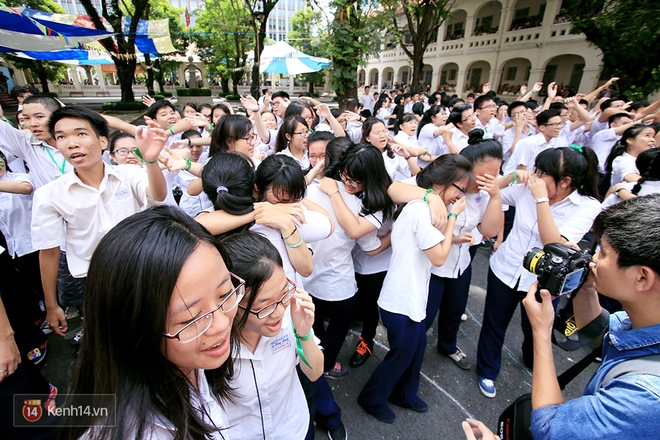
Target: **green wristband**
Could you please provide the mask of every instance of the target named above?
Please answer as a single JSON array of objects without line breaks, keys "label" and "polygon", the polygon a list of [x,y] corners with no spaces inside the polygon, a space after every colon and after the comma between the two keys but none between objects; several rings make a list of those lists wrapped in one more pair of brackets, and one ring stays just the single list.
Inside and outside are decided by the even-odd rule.
[{"label": "green wristband", "polygon": [[289,248],[296,248],[300,247],[303,243],[304,240],[303,239],[302,235],[300,235],[300,241],[296,244],[291,244],[285,241],[287,240],[283,239],[285,245]]},{"label": "green wristband", "polygon": [[191,162],[188,158],[184,157],[183,156],[184,163],[185,161],[187,165],[185,170],[189,172],[192,166],[192,164]]},{"label": "green wristband", "polygon": [[513,179],[511,183],[508,185],[510,186],[514,185],[516,183],[517,179],[517,174],[514,170],[513,172],[509,174],[512,175],[513,175]]},{"label": "green wristband", "polygon": [[428,204],[428,196],[430,193],[437,194],[433,189],[427,189],[423,198],[424,199],[422,200]]},{"label": "green wristband", "polygon": [[448,214],[448,218],[452,217],[457,218],[458,218],[458,214],[454,213],[455,212],[451,212]]},{"label": "green wristband", "polygon": [[314,370],[307,360],[304,354],[304,351],[302,347],[301,340],[306,341],[313,336],[313,330],[310,331],[308,335],[303,338],[299,337],[292,323],[293,332],[296,340],[296,350],[299,357],[306,366],[313,370]]},{"label": "green wristband", "polygon": [[137,146],[134,150],[135,155],[143,162],[147,163],[148,164],[155,164],[159,161],[157,159],[153,161],[148,161],[144,159],[138,147]]}]

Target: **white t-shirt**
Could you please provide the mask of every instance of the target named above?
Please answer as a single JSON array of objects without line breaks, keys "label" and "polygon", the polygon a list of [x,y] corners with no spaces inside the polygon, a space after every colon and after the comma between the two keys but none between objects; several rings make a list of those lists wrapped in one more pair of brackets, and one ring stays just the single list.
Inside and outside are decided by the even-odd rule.
[{"label": "white t-shirt", "polygon": [[476,121],[475,128],[479,128],[484,130],[484,139],[498,139],[504,134],[505,130],[505,126],[501,124],[497,118],[493,117],[484,125],[478,117],[474,120]]},{"label": "white t-shirt", "polygon": [[574,143],[576,138],[582,134],[583,134],[585,129],[583,125],[579,127],[572,131],[570,130],[571,124],[570,120],[563,127],[557,140],[557,147],[570,147]]},{"label": "white t-shirt", "polygon": [[235,375],[230,384],[236,393],[236,398],[226,403],[226,409],[229,429],[223,435],[227,438],[233,440],[271,439],[275,440],[304,439],[309,426],[309,412],[305,395],[296,371],[299,360],[296,349],[296,341],[293,333],[289,307],[282,318],[282,326],[280,332],[274,337],[261,336],[253,354],[242,342],[239,355],[234,362]]},{"label": "white t-shirt", "polygon": [[16,129],[6,122],[0,121],[0,150],[6,153],[10,153],[24,160],[30,169],[29,175],[32,179],[35,190],[65,174],[71,172],[73,168],[56,148],[36,139],[30,134],[28,134],[21,130]]},{"label": "white t-shirt", "polygon": [[69,270],[74,277],[81,278],[86,276],[90,260],[96,247],[105,234],[122,220],[140,211],[149,203],[146,192],[149,183],[147,173],[138,166],[115,166],[104,164],[104,175],[98,190],[83,183],[75,173],[68,173],[38,189],[34,194],[31,228],[33,248],[37,250],[54,248],[66,243]]},{"label": "white t-shirt", "polygon": [[416,200],[406,204],[395,223],[391,237],[393,250],[389,268],[383,284],[378,302],[379,307],[389,312],[404,315],[416,322],[422,322],[426,316],[426,307],[428,296],[428,288],[431,274],[432,264],[426,255],[425,251],[441,243],[445,238],[443,234],[432,225],[430,213],[428,205],[423,200]]},{"label": "white t-shirt", "polygon": [[639,174],[639,171],[636,166],[636,157],[635,157],[625,152],[622,155],[615,158],[612,164],[611,186],[613,186],[624,181],[626,176],[630,174]]},{"label": "white t-shirt", "polygon": [[[489,194],[483,190],[476,193],[468,193],[465,195],[466,203],[466,209],[460,214],[456,220],[453,235],[455,236],[465,233],[472,233],[482,221],[484,215],[490,199]],[[434,266],[432,270],[432,274],[445,278],[457,278],[467,269],[471,262],[469,251],[471,243],[464,243],[460,245],[452,245],[444,265],[438,267]],[[477,244],[481,242],[480,235],[475,237]]]},{"label": "white t-shirt", "polygon": [[599,170],[601,173],[605,173],[605,167],[607,159],[612,149],[616,143],[621,137],[615,133],[615,129],[611,128],[602,130],[595,134],[591,139],[591,147],[597,155],[599,164]]},{"label": "white t-shirt", "polygon": [[[20,257],[33,252],[30,226],[32,213],[32,194],[16,194],[4,192],[0,192],[0,231],[4,235],[7,245],[8,255],[13,258],[16,256]],[[7,172],[0,179],[3,182],[27,182],[33,184],[28,174]]]},{"label": "white t-shirt", "polygon": [[187,190],[190,183],[198,177],[184,170],[181,170],[173,179],[172,184],[181,188],[182,194],[179,204],[180,208],[193,218],[206,209],[211,202],[203,191],[199,195],[195,196],[190,195]]},{"label": "white t-shirt", "polygon": [[525,166],[528,171],[533,171],[536,156],[547,148],[556,148],[557,144],[557,138],[554,138],[547,142],[542,132],[537,134],[520,140],[517,144],[514,151],[509,159],[505,164],[503,171],[505,175],[516,170],[519,165]]},{"label": "white t-shirt", "polygon": [[[303,210],[306,222],[297,228],[304,241],[309,244],[323,240],[330,236],[332,225],[329,218],[323,214],[315,211],[310,211],[302,205]],[[258,233],[264,236],[275,246],[281,256],[285,273],[287,277],[295,282],[298,287],[303,288],[304,277],[297,273],[290,260],[284,240],[279,230],[263,225],[255,224],[249,228],[253,232]]]},{"label": "white t-shirt", "polygon": [[[353,297],[357,289],[357,284],[354,276],[355,272],[352,255],[352,250],[356,243],[367,252],[378,249],[381,244],[377,236],[377,229],[356,240],[349,237],[336,218],[330,197],[321,191],[317,185],[309,185],[306,198],[324,208],[331,216],[335,225],[335,231],[331,236],[313,245],[313,261],[314,269],[311,275],[305,279],[306,290],[314,297],[328,301],[340,301]],[[337,182],[339,193],[353,214],[357,217],[361,215],[362,204],[359,198],[346,192],[343,182]],[[382,212],[364,217],[378,228],[382,225]]]},{"label": "white t-shirt", "polygon": [[[526,185],[522,184],[517,184],[501,190],[502,200],[506,205],[516,206],[515,218],[512,230],[505,241],[493,255],[490,260],[490,268],[499,279],[511,288],[515,287],[520,279],[517,290],[526,292],[537,277],[523,268],[522,264],[525,254],[534,247],[543,248],[538,226],[537,207],[536,201]],[[596,216],[601,212],[600,202],[587,196],[583,196],[574,191],[563,200],[550,206],[552,216],[561,235],[571,242],[577,243],[590,229]]]}]

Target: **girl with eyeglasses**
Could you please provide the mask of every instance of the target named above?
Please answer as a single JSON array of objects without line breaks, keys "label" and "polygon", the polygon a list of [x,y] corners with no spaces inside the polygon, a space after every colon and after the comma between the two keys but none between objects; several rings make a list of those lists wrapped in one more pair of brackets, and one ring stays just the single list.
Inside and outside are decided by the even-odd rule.
[{"label": "girl with eyeglasses", "polygon": [[280,252],[287,276],[302,287],[302,276],[308,276],[312,271],[312,256],[307,243],[324,239],[332,233],[332,223],[327,213],[309,201],[303,200],[306,186],[303,172],[291,158],[281,155],[268,156],[255,173],[247,160],[236,154],[221,153],[211,158],[203,170],[202,180],[205,193],[213,203],[213,208],[197,216],[197,220],[215,235],[243,232],[248,229],[266,236]]},{"label": "girl with eyeglasses", "polygon": [[[325,354],[324,369],[326,377],[333,379],[341,378],[348,373],[348,367],[336,361],[337,356],[353,320],[354,312],[358,302],[356,295],[357,289],[352,251],[356,244],[368,255],[375,255],[389,247],[389,235],[378,239],[378,230],[391,215],[392,204],[387,193],[387,188],[391,182],[383,164],[381,153],[369,143],[349,146],[337,163],[332,163],[324,172],[325,176],[319,185],[309,185],[307,197],[327,211],[335,222],[336,231],[330,237],[315,244],[313,257],[314,271],[305,281],[306,287],[316,302],[318,320],[315,326],[315,332],[320,338]],[[327,330],[323,325],[323,320],[330,318]]]},{"label": "girl with eyeglasses", "polygon": [[[231,352],[238,349],[237,335],[232,328],[232,322],[245,291],[244,281],[230,272],[231,262],[223,246],[201,226],[181,211],[173,207],[161,206],[127,217],[105,235],[97,247],[91,260],[85,302],[85,331],[71,393],[94,395],[92,405],[100,408],[99,394],[116,395],[115,416],[91,419],[92,427],[64,427],[59,435],[61,439],[160,438],[225,439],[228,423],[225,410],[232,394],[229,382],[234,370]],[[80,404],[74,397],[70,404]]]},{"label": "girl with eyeglasses", "polygon": [[305,377],[314,382],[322,375],[323,355],[314,337],[312,326],[314,319],[314,304],[310,296],[286,276],[278,250],[264,237],[251,231],[227,237],[222,243],[232,260],[232,270],[245,281],[246,294],[239,304],[234,323],[240,342],[235,360],[235,374],[230,383],[236,397],[226,407],[228,418],[228,437],[233,440],[262,438],[285,439],[304,439],[311,428],[307,400],[296,371],[297,364]]},{"label": "girl with eyeglasses", "polygon": [[[387,329],[389,351],[363,388],[358,398],[359,405],[378,420],[385,423],[394,423],[395,415],[389,407],[387,402],[422,413],[428,411],[428,406],[417,394],[419,386],[422,363],[426,346],[426,328],[425,324],[426,308],[432,267],[444,265],[452,244],[431,222],[430,207],[424,200],[414,200],[399,210],[391,235],[392,254],[389,266],[378,301],[378,305],[382,322]],[[458,216],[466,207],[461,188],[465,188],[471,181],[470,162],[461,156],[443,155],[417,175],[415,183],[430,193],[435,191],[446,205],[452,205],[447,224],[447,230],[452,231]]]},{"label": "girl with eyeglasses", "polygon": [[[534,247],[542,248],[549,243],[578,243],[590,229],[595,218],[601,211],[597,186],[598,176],[598,159],[593,150],[587,147],[548,148],[536,156],[533,174],[521,169],[499,179],[502,203],[516,207],[513,228],[503,243],[491,257],[485,306],[477,353],[477,366],[478,382],[482,393],[491,399],[496,396],[495,380],[499,374],[505,333],[517,306],[527,293],[536,276],[524,269],[522,264],[525,254]],[[533,362],[533,350],[531,328],[525,312],[521,307],[521,318],[524,337],[522,349],[524,363],[531,369]]]},{"label": "girl with eyeglasses", "polygon": [[[502,148],[500,143],[493,139],[483,139],[483,129],[474,129],[470,134],[469,146],[462,150],[460,154],[471,162],[471,171],[475,178],[468,186],[458,189],[465,196],[466,208],[456,220],[452,236],[452,245],[445,264],[439,267],[433,267],[428,292],[428,302],[426,308],[426,330],[431,329],[437,314],[437,349],[439,353],[450,358],[457,366],[466,370],[471,368],[468,357],[457,345],[457,338],[461,320],[467,304],[472,272],[472,251],[481,241],[481,236],[494,237],[503,226],[504,218],[500,193],[497,181],[502,160]],[[408,185],[407,181],[393,184],[388,191],[396,203],[404,203],[413,200],[421,200],[426,197],[430,205],[438,203],[440,194],[428,193],[422,188]],[[431,179],[436,182],[443,177],[440,169],[432,162]]]},{"label": "girl with eyeglasses", "polygon": [[393,181],[396,181],[411,177],[419,172],[420,168],[412,154],[404,147],[394,142],[390,146],[390,141],[389,132],[384,122],[377,118],[371,117],[364,122],[362,129],[363,142],[368,143],[375,147],[381,152],[387,173]]},{"label": "girl with eyeglasses", "polygon": [[300,115],[286,117],[277,134],[275,149],[275,154],[283,154],[292,158],[298,163],[302,170],[309,171],[310,165],[307,149],[307,139],[310,133],[307,121]]}]

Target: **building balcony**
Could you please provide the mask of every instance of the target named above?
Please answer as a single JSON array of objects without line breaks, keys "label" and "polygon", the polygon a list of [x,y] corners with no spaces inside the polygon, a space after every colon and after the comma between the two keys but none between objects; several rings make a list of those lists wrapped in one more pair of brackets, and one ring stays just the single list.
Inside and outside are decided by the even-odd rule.
[{"label": "building balcony", "polygon": [[499,29],[499,27],[493,27],[495,28],[483,29],[477,29],[472,33],[472,37],[477,37],[485,35],[490,35],[498,33]]},{"label": "building balcony", "polygon": [[530,16],[513,20],[509,31],[514,31],[524,29],[528,29],[532,28],[541,27],[543,23],[543,16]]},{"label": "building balcony", "polygon": [[464,38],[464,32],[460,32],[458,33],[453,33],[455,34],[445,36],[444,41],[452,41],[462,39]]}]

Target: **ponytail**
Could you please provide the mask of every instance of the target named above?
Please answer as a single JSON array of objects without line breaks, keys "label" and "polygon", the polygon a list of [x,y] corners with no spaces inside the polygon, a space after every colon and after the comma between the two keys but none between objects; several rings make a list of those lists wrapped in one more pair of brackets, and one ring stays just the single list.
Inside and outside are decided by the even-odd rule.
[{"label": "ponytail", "polygon": [[591,148],[574,145],[570,147],[551,148],[543,151],[536,157],[535,166],[542,171],[551,176],[557,183],[566,177],[570,177],[571,181],[571,189],[577,190],[578,194],[596,199],[601,200],[598,190],[598,159],[596,154]]},{"label": "ponytail", "polygon": [[215,210],[221,210],[233,215],[242,215],[254,211],[252,193],[255,182],[255,173],[249,161],[238,155],[229,153],[218,153],[211,158],[202,171],[202,183],[204,192],[212,202]]},{"label": "ponytail", "polygon": [[628,139],[634,139],[648,126],[641,124],[630,127],[624,131],[621,138],[618,142],[612,149],[606,160],[606,180],[608,183],[611,179],[613,165],[613,161],[627,151],[628,143],[627,144]]},{"label": "ponytail", "polygon": [[417,129],[416,136],[419,137],[421,131],[424,126],[432,122],[432,118],[438,115],[441,111],[444,112],[445,110],[443,106],[439,105],[433,105],[425,112],[419,124]]},{"label": "ponytail", "polygon": [[660,149],[656,148],[653,148],[640,153],[636,161],[636,165],[642,176],[640,180],[634,186],[631,191],[633,194],[637,195],[641,189],[642,184],[648,180],[655,181],[660,180],[660,160],[656,160],[660,153]]}]

